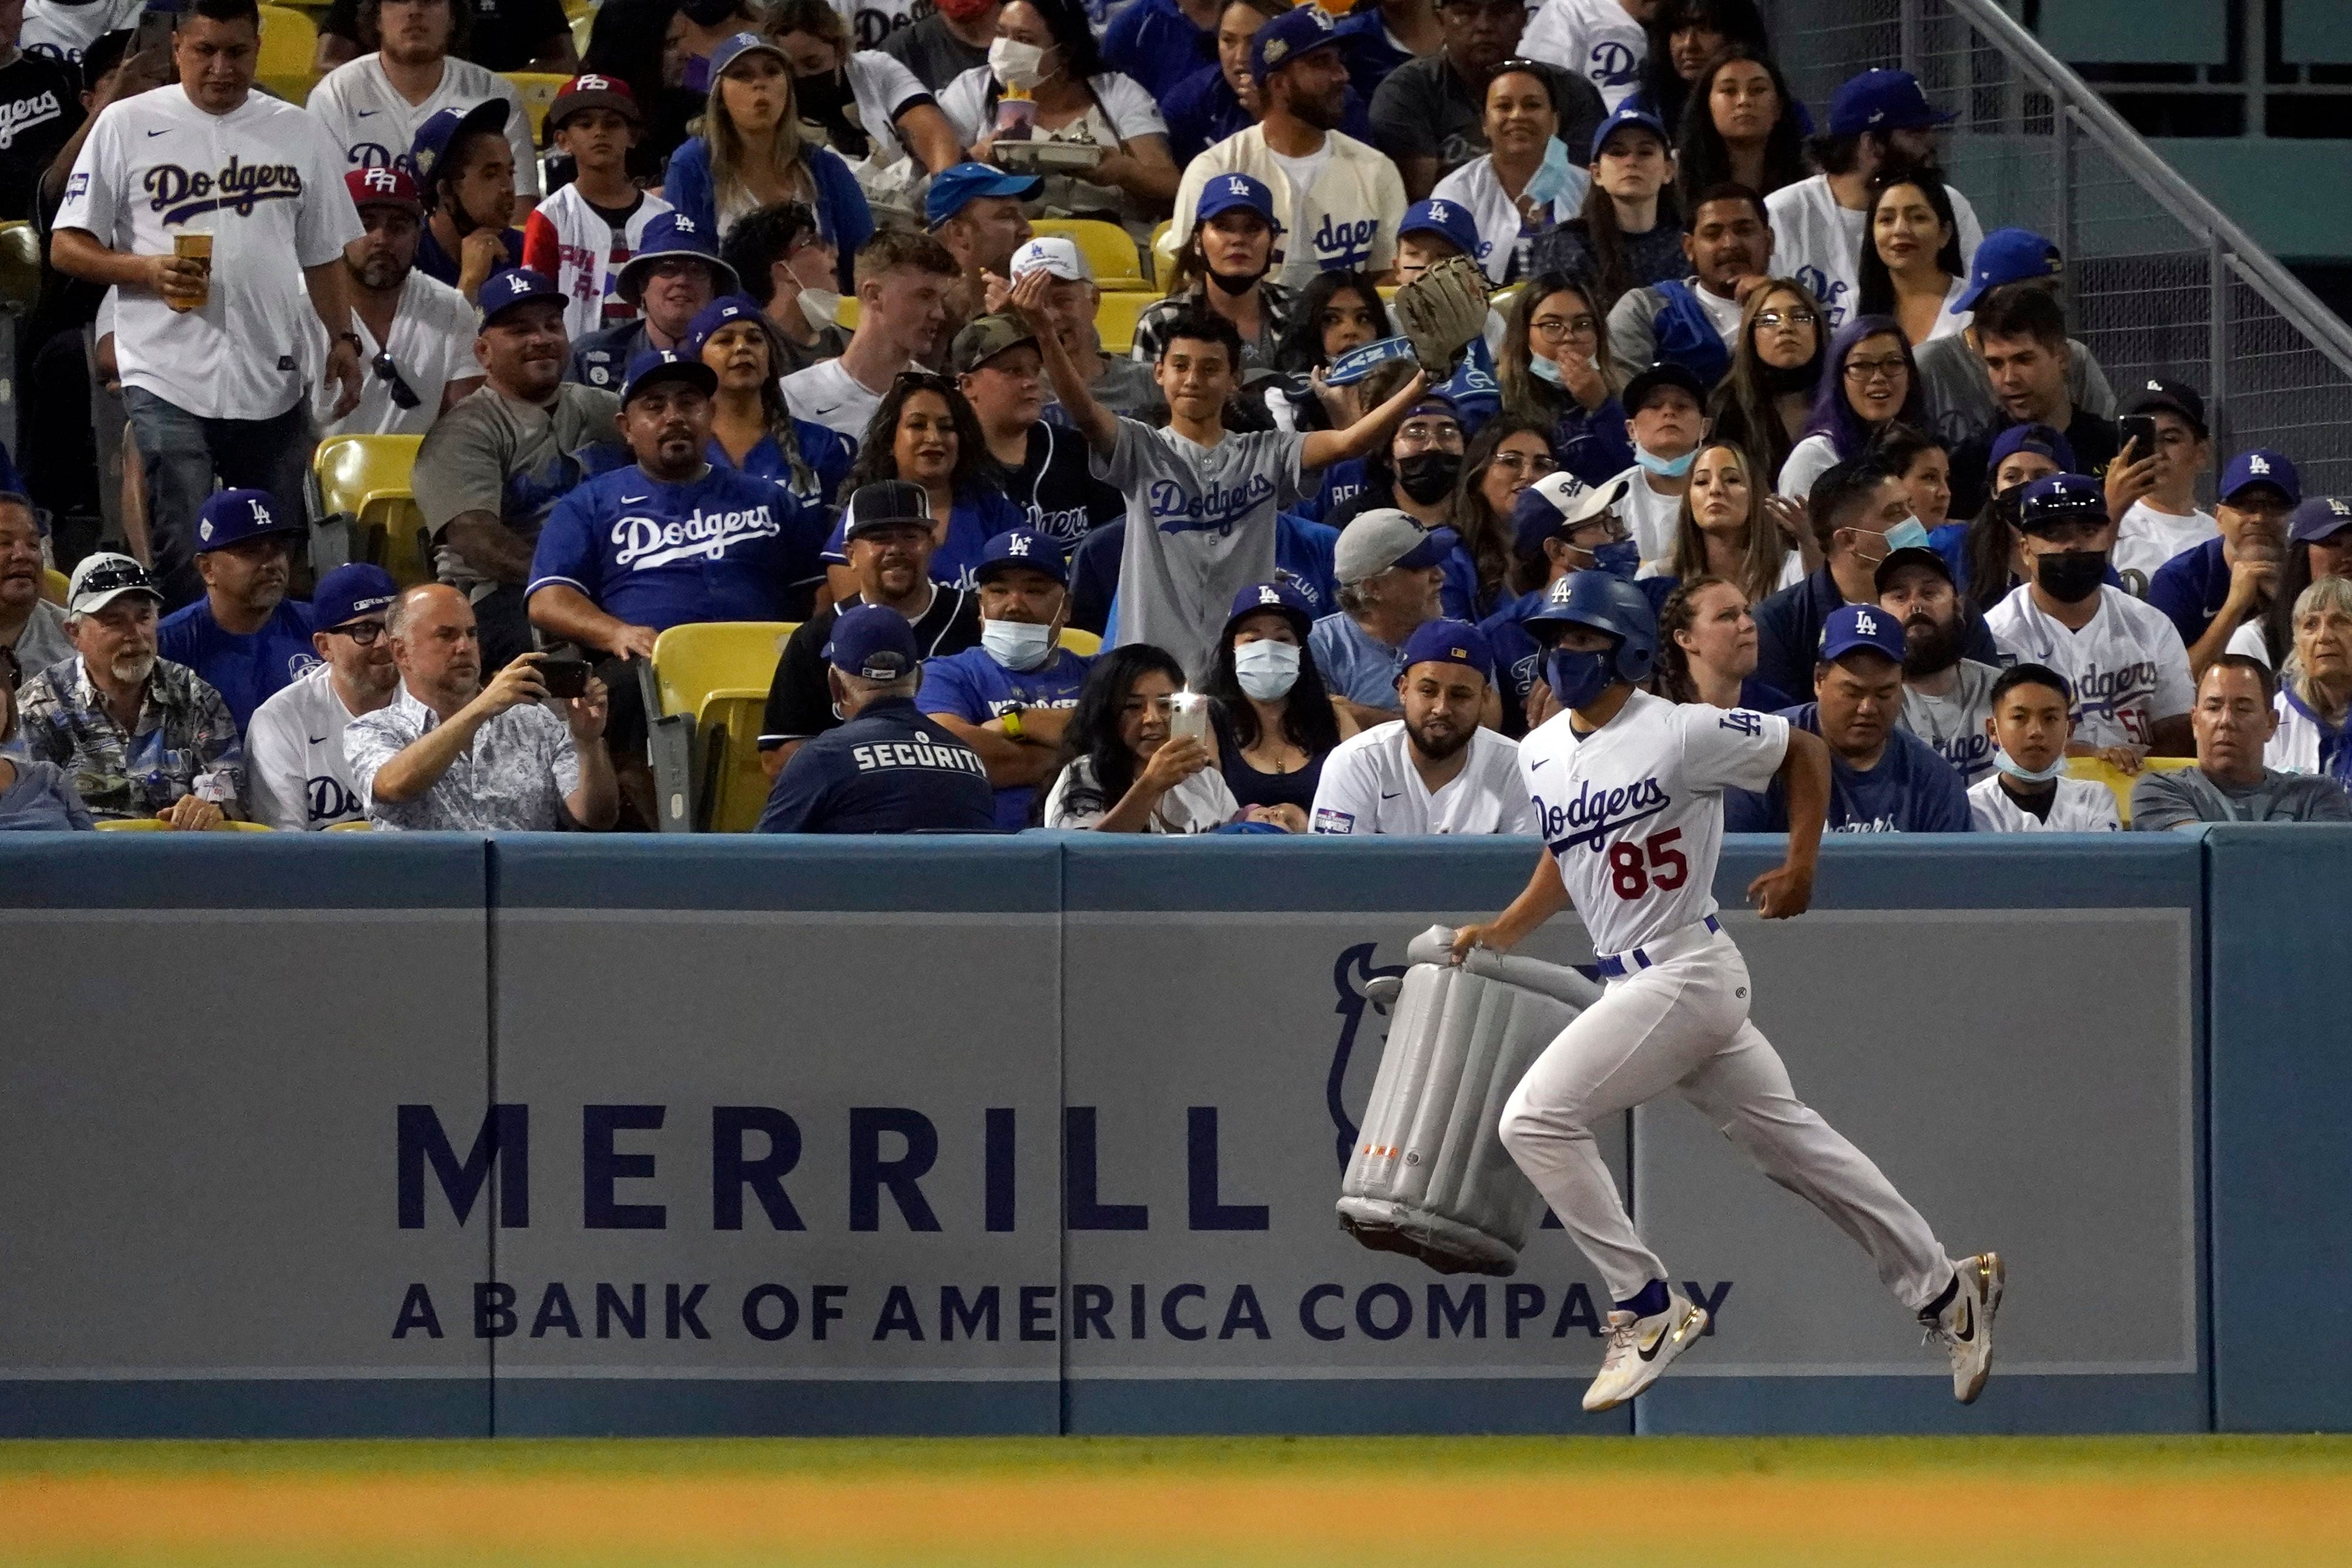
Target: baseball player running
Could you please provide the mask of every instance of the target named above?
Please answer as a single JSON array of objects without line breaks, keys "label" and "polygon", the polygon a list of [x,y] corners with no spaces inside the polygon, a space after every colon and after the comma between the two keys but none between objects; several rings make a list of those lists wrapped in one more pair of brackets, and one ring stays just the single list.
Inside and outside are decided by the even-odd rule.
[{"label": "baseball player running", "polygon": [[1602,1368],[1582,1400],[1586,1410],[1606,1410],[1640,1395],[1705,1331],[1709,1314],[1671,1288],[1669,1272],[1635,1232],[1590,1130],[1594,1122],[1677,1090],[1775,1180],[1812,1202],[1869,1252],[1884,1282],[1949,1353],[1956,1398],[1972,1403],[1988,1377],[2005,1265],[1990,1251],[1951,1262],[1926,1222],[1867,1157],[1796,1097],[1781,1059],[1749,1019],[1749,977],[1740,952],[1721,928],[1711,892],[1723,834],[1723,789],[1784,784],[1790,821],[1787,858],[1748,888],[1765,919],[1792,918],[1808,908],[1830,789],[1830,757],[1822,740],[1774,716],[1671,703],[1636,688],[1653,665],[1657,631],[1645,595],[1607,574],[1588,570],[1559,579],[1527,629],[1549,648],[1544,673],[1563,710],[1523,740],[1518,759],[1547,846],[1526,890],[1495,921],[1459,931],[1456,962],[1475,946],[1508,950],[1572,901],[1591,936],[1607,990],[1545,1050],[1513,1092],[1501,1116],[1500,1139],[1603,1277],[1615,1302]]}]

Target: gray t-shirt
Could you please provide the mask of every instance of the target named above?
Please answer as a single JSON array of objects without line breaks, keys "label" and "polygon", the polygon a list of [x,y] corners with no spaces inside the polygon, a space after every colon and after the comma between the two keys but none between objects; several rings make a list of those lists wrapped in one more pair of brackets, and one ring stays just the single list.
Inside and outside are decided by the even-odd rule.
[{"label": "gray t-shirt", "polygon": [[908,68],[926,88],[937,94],[960,75],[988,63],[988,49],[969,45],[950,32],[943,16],[935,11],[908,26],[893,31],[879,47]]},{"label": "gray t-shirt", "polygon": [[464,589],[476,601],[497,586],[440,540],[451,519],[468,511],[490,511],[530,543],[557,500],[579,484],[586,473],[574,455],[583,447],[618,441],[614,420],[620,399],[611,391],[565,382],[546,406],[519,401],[486,384],[459,402],[436,421],[420,445],[413,476],[415,498],[437,546],[435,567],[441,580]]},{"label": "gray t-shirt", "polygon": [[1958,679],[1952,692],[1938,697],[1906,685],[1899,727],[1924,741],[1959,772],[1965,783],[1972,786],[1993,770],[1993,746],[1985,726],[1992,712],[1991,691],[2000,674],[1997,667],[1964,658],[1958,665]]},{"label": "gray t-shirt", "polygon": [[1150,643],[1170,653],[1188,674],[1200,674],[1239,590],[1274,578],[1276,566],[1276,513],[1311,490],[1300,464],[1305,435],[1280,432],[1226,434],[1214,446],[1202,446],[1174,432],[1121,418],[1113,452],[1092,457],[1092,471],[1128,497],[1128,523],[1119,582],[1118,643]]},{"label": "gray t-shirt", "polygon": [[36,601],[29,617],[18,633],[13,649],[25,679],[52,665],[75,657],[77,650],[68,632],[66,612],[46,600]]},{"label": "gray t-shirt", "polygon": [[[1435,157],[1440,177],[1491,151],[1484,132],[1482,99],[1450,66],[1444,50],[1401,64],[1381,81],[1369,108],[1374,144],[1391,158]],[[1599,90],[1584,77],[1553,68],[1550,72],[1560,120],[1559,138],[1571,152],[1571,162],[1582,168],[1593,136],[1608,111]]]},{"label": "gray t-shirt", "polygon": [[[1982,434],[1994,423],[1999,411],[1983,360],[1960,333],[1929,340],[1914,350],[1929,430],[1949,448]],[[2116,400],[2112,387],[2085,343],[2071,339],[2067,384],[2071,403],[2108,421],[2116,418]]]},{"label": "gray t-shirt", "polygon": [[2208,822],[2352,822],[2352,799],[2340,783],[2326,776],[2283,773],[2266,768],[2261,780],[2243,786],[2219,781],[2197,768],[2143,774],[2132,791],[2132,830],[2160,831]]}]

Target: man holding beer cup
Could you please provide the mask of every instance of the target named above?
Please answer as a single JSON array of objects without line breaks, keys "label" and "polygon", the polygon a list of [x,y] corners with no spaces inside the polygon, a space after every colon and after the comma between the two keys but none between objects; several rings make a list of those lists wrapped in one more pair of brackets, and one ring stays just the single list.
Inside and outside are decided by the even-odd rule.
[{"label": "man holding beer cup", "polygon": [[312,116],[252,89],[260,37],[255,0],[190,0],[172,37],[178,82],[108,105],[83,145],[54,225],[52,260],[61,272],[116,288],[116,344],[127,413],[143,461],[155,570],[172,608],[203,594],[193,563],[195,514],[216,485],[261,489],[284,499],[301,496],[316,438],[307,397],[313,312],[331,340],[325,376],[340,389],[338,417],[356,405],[361,391],[358,338],[352,329],[341,249],[362,232],[342,177],[342,152]]}]

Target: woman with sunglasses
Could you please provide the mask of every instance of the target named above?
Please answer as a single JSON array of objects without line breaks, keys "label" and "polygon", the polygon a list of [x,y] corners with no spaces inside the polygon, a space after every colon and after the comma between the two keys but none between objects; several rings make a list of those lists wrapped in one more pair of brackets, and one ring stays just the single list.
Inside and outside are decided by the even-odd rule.
[{"label": "woman with sunglasses", "polygon": [[1832,340],[1805,437],[1797,444],[1779,475],[1777,491],[1802,505],[1816,480],[1836,464],[1859,455],[1885,425],[1897,421],[1916,429],[1926,428],[1921,386],[1910,344],[1894,317],[1864,315],[1849,321]]},{"label": "woman with sunglasses", "polygon": [[[976,415],[962,393],[946,378],[927,371],[901,371],[881,402],[860,444],[856,463],[835,495],[844,505],[857,487],[881,480],[904,480],[923,486],[929,501],[936,546],[929,567],[931,580],[960,589],[977,586],[972,576],[989,539],[1002,533],[1028,527],[1025,514],[1005,494]],[[828,573],[824,602],[845,601],[857,588],[847,563],[843,526],[837,523],[823,552]]]}]

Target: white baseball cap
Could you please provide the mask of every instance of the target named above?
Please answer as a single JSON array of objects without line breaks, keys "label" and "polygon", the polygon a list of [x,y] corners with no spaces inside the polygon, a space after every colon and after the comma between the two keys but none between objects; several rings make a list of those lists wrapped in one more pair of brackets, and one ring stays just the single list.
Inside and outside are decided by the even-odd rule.
[{"label": "white baseball cap", "polygon": [[1014,253],[1010,265],[1011,277],[1015,280],[1040,268],[1065,280],[1094,282],[1095,278],[1084,256],[1073,240],[1059,235],[1033,239],[1024,245]]},{"label": "white baseball cap", "polygon": [[68,611],[72,617],[93,613],[126,594],[144,594],[161,604],[163,597],[146,569],[134,559],[119,553],[97,552],[84,558],[75,569],[68,582]]}]

